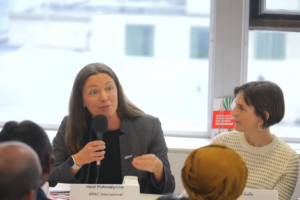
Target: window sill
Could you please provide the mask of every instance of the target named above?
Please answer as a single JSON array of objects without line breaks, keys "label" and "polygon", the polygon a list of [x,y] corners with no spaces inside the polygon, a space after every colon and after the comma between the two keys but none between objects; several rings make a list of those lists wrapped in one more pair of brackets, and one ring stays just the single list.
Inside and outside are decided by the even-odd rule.
[{"label": "window sill", "polygon": [[170,153],[189,153],[195,149],[211,144],[211,139],[206,138],[202,138],[180,137],[175,137],[165,136],[165,140]]}]

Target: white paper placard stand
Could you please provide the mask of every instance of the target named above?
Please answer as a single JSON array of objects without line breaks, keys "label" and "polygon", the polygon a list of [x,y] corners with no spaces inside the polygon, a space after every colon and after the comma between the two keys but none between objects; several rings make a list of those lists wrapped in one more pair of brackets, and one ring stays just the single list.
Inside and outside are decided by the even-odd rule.
[{"label": "white paper placard stand", "polygon": [[140,190],[139,185],[135,184],[122,184],[124,185],[118,184],[114,185],[104,184],[71,184],[70,189],[70,200],[100,200],[98,199],[105,200],[139,200],[140,198]]},{"label": "white paper placard stand", "polygon": [[257,189],[253,189],[245,188],[242,194],[238,199],[239,200],[278,200],[278,192],[277,190],[273,190]]}]

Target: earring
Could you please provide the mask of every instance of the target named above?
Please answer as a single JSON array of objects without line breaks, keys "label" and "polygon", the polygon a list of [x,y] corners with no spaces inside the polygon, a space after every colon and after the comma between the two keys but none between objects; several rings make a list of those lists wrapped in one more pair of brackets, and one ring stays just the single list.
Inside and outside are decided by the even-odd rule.
[{"label": "earring", "polygon": [[258,129],[259,131],[263,131],[265,129],[261,128],[260,127],[261,121],[260,123],[259,121],[258,125]]},{"label": "earring", "polygon": [[83,114],[85,117],[85,107],[83,107]]}]

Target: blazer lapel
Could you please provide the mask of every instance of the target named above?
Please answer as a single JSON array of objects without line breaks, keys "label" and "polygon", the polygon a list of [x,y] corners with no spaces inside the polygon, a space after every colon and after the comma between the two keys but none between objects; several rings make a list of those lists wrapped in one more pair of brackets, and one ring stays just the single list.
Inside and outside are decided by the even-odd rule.
[{"label": "blazer lapel", "polygon": [[135,157],[140,156],[138,153],[137,149],[139,149],[139,143],[135,133],[136,131],[134,127],[130,118],[124,118],[123,120],[122,118],[122,123],[120,131],[124,133],[119,137],[120,145],[120,152],[121,160],[122,172],[123,178],[126,174],[128,176],[132,175],[137,176],[140,172],[139,170],[135,169],[131,163]]}]

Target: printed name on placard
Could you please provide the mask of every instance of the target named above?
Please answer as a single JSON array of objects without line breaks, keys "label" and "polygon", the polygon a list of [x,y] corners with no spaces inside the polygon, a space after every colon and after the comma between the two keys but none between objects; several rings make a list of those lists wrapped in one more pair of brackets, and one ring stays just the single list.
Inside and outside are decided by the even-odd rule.
[{"label": "printed name on placard", "polygon": [[75,200],[83,200],[81,199],[90,200],[98,200],[100,196],[102,200],[118,200],[122,197],[122,200],[139,200],[140,195],[139,190],[139,184],[123,185],[119,184],[121,185],[95,184],[71,184],[70,195],[70,199]]},{"label": "printed name on placard", "polygon": [[86,188],[93,189],[94,187],[94,189],[98,188],[103,189],[124,189],[124,186],[122,185],[86,185]]},{"label": "printed name on placard", "polygon": [[243,195],[246,196],[254,196],[254,194],[250,192],[246,193],[248,192],[244,192]]}]

